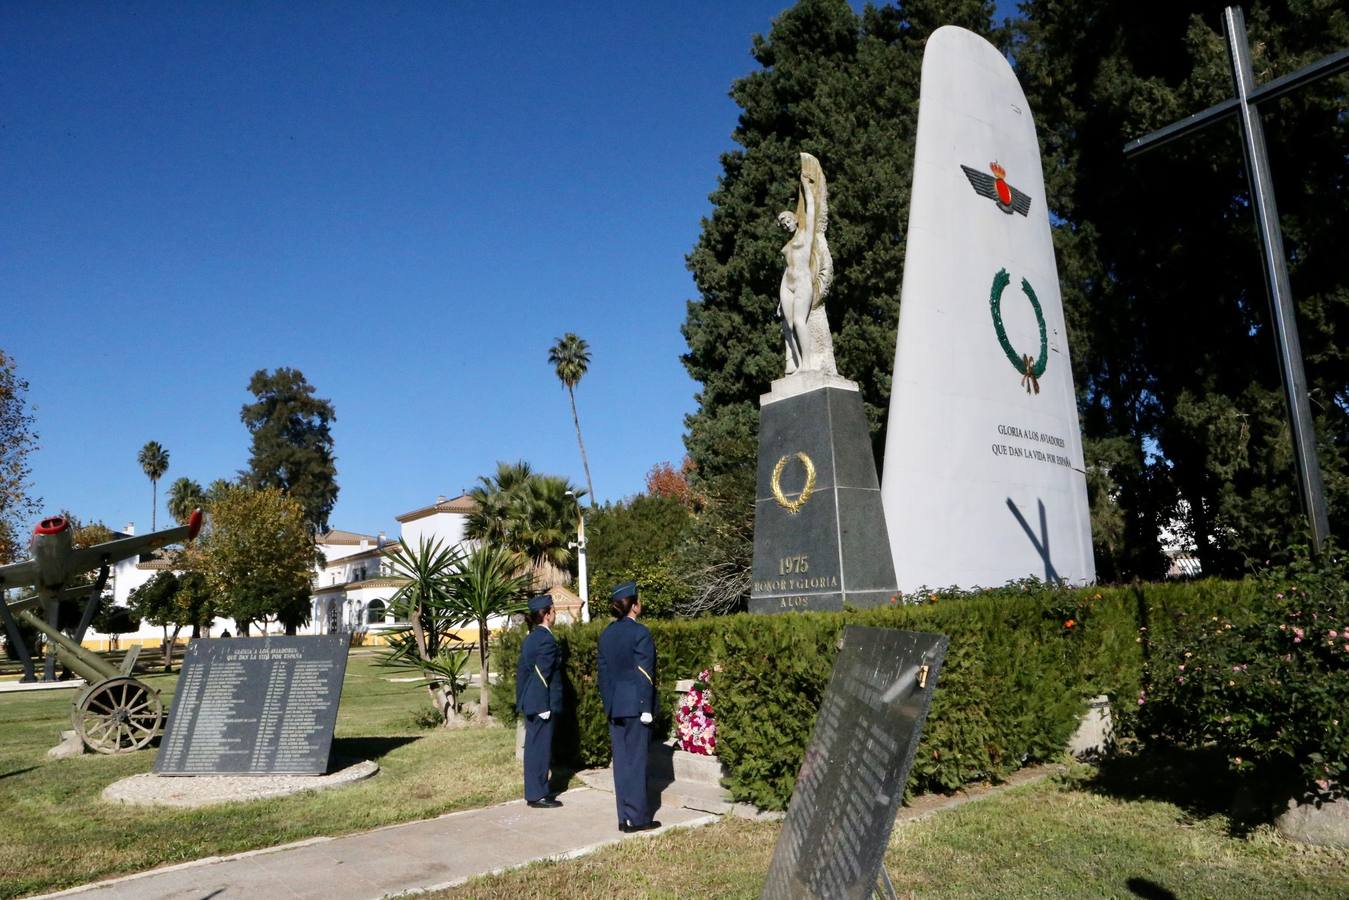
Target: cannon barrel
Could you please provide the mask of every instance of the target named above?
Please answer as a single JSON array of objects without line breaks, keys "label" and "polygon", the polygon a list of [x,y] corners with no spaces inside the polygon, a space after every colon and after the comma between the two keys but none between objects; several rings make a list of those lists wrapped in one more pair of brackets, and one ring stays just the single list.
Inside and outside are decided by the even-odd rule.
[{"label": "cannon barrel", "polygon": [[[58,647],[61,660],[73,671],[90,683],[117,678],[121,673],[116,667],[96,654],[83,648],[65,634],[52,627],[28,610],[20,611],[17,617],[43,634]],[[19,604],[10,604],[11,611]]]}]

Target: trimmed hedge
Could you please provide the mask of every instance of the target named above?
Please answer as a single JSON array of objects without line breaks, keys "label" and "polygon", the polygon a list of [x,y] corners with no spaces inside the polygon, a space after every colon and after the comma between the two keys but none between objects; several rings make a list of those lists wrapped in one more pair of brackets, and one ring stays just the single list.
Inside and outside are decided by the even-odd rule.
[{"label": "trimmed hedge", "polygon": [[[1246,582],[1201,582],[1067,590],[1029,584],[969,595],[932,595],[932,602],[841,613],[746,614],[676,621],[649,621],[658,652],[659,734],[670,733],[677,696],[673,684],[712,666],[720,758],[727,764],[732,796],[768,809],[785,809],[828,680],[841,631],[846,623],[944,633],[952,639],[909,784],[910,791],[952,790],[971,781],[1004,776],[1024,765],[1057,757],[1074,729],[1088,697],[1101,693],[1133,701],[1139,691],[1147,645],[1140,636],[1173,631],[1178,623],[1247,605],[1254,589]],[[604,766],[610,761],[609,736],[596,686],[597,640],[607,621],[556,629],[564,660],[566,710],[555,738],[554,756],[576,766]],[[501,681],[494,687],[494,709],[507,720],[514,716],[514,664],[524,629],[509,629],[499,643]]]}]

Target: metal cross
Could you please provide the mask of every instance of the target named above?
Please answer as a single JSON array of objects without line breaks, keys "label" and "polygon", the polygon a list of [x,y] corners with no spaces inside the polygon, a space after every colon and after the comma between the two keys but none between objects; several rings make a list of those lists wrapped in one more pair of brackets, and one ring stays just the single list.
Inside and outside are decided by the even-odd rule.
[{"label": "metal cross", "polygon": [[1303,86],[1349,69],[1349,50],[1341,50],[1296,71],[1256,87],[1242,9],[1228,6],[1223,13],[1224,30],[1237,96],[1124,145],[1126,158],[1164,145],[1232,115],[1239,118],[1244,159],[1257,226],[1262,246],[1262,257],[1285,398],[1288,409],[1303,509],[1310,521],[1314,548],[1319,555],[1330,534],[1322,478],[1315,447],[1315,436],[1273,186],[1258,104],[1281,97]]}]

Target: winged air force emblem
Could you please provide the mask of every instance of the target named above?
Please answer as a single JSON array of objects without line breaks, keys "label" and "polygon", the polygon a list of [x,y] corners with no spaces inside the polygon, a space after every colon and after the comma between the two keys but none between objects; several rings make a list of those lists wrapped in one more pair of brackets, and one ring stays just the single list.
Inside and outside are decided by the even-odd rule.
[{"label": "winged air force emblem", "polygon": [[995,161],[989,166],[992,176],[964,165],[960,165],[976,193],[994,201],[999,209],[1009,215],[1015,211],[1024,217],[1028,215],[1031,203],[1029,196],[1008,184],[1005,179],[1005,169]]}]

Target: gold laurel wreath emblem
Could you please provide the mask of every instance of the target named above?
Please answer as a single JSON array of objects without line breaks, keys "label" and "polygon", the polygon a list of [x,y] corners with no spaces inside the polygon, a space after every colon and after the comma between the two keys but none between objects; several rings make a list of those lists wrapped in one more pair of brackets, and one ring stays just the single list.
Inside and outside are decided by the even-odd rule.
[{"label": "gold laurel wreath emblem", "polygon": [[805,469],[806,479],[802,490],[795,499],[788,499],[781,489],[780,478],[791,456],[785,455],[779,459],[774,468],[771,480],[771,488],[776,502],[790,513],[795,514],[809,499],[815,486],[816,472],[813,462],[808,455],[803,452],[797,452],[794,456],[801,462]]}]

